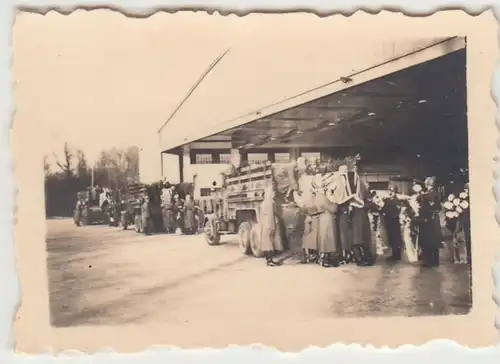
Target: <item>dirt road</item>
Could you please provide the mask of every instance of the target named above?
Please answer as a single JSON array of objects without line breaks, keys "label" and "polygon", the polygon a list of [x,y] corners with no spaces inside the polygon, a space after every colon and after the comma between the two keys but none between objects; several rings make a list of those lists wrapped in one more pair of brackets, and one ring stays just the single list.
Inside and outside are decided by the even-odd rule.
[{"label": "dirt road", "polygon": [[281,267],[274,268],[266,267],[263,260],[242,255],[233,237],[226,237],[221,246],[209,247],[200,236],[175,236],[163,235],[147,236],[106,226],[75,227],[70,219],[48,220],[47,246],[51,316],[53,325],[61,327],[87,324],[110,325],[131,323],[170,322],[185,322],[209,316],[229,321],[243,316],[264,318],[270,315],[283,319],[300,317],[365,316],[408,316],[467,313],[471,304],[468,267],[464,265],[452,265],[445,249],[441,251],[443,264],[440,268],[426,269],[404,263],[390,264],[382,260],[373,267],[361,268],[354,266],[327,269],[314,265],[299,265],[291,260]]}]

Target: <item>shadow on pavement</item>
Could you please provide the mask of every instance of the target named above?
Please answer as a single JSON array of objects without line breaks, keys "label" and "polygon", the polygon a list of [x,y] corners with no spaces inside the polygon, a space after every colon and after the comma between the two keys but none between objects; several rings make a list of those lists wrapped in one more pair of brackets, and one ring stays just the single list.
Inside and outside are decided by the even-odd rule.
[{"label": "shadow on pavement", "polygon": [[[169,297],[166,301],[164,293],[180,286],[237,264],[248,258],[243,256],[225,263],[171,280],[166,279],[164,283],[148,287],[148,276],[135,273],[110,274],[122,268],[118,262],[108,266],[93,263],[116,251],[117,245],[122,246],[139,243],[148,244],[148,238],[133,232],[124,232],[104,227],[73,228],[69,226],[51,231],[47,239],[47,265],[48,269],[51,324],[56,327],[65,327],[79,325],[104,324],[108,325],[131,323],[155,314],[155,309],[164,309],[166,305],[178,303],[179,298]],[[120,295],[121,287],[126,287],[131,280],[143,280],[145,287]],[[102,303],[92,302],[90,298],[108,294],[114,291],[113,299]],[[142,298],[147,298],[148,306],[140,306]]]},{"label": "shadow on pavement", "polygon": [[350,287],[344,295],[334,298],[331,307],[335,316],[354,317],[423,316],[457,314],[468,314],[472,306],[472,295],[470,269],[469,265],[452,264],[446,251],[442,249],[441,254],[442,262],[440,268],[423,268],[416,264],[379,262],[374,267],[364,268],[347,275],[349,280],[345,284]]}]

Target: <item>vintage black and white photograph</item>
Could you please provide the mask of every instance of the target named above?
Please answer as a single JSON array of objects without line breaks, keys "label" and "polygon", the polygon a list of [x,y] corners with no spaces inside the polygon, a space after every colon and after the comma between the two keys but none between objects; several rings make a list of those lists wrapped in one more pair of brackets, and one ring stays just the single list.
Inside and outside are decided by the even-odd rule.
[{"label": "vintage black and white photograph", "polygon": [[[55,166],[46,160],[47,244],[52,325],[104,324],[152,319],[158,310],[143,312],[150,302],[166,309],[165,320],[173,313],[187,319],[199,304],[207,313],[228,305],[251,314],[253,301],[244,295],[227,298],[228,284],[244,285],[275,305],[312,300],[323,304],[305,314],[351,316],[467,314],[471,306],[469,189],[466,88],[466,42],[461,37],[404,41],[399,57],[419,57],[419,63],[399,70],[396,63],[389,74],[350,87],[357,75],[347,75],[325,86],[325,95],[268,115],[246,115],[223,131],[225,120],[208,119],[201,131],[183,138],[183,124],[190,120],[179,111],[203,82],[217,83],[217,63],[207,64],[207,74],[200,77],[158,130],[162,159],[141,159],[140,147],[103,149],[94,162],[86,159],[85,144],[74,150],[69,143],[61,145],[62,155],[51,154]],[[157,274],[176,278],[155,287],[130,281],[112,282],[126,278],[121,273],[123,251],[128,251],[129,274],[152,274],[151,258],[162,255]],[[156,180],[141,179],[141,162],[163,178]],[[279,295],[271,293],[274,286],[289,286],[293,280],[295,288]],[[286,272],[274,276],[268,268],[285,266]],[[216,61],[231,63],[231,49]],[[396,45],[381,39],[380,48],[389,50]],[[258,276],[266,277],[267,284],[254,287]],[[328,93],[331,84],[342,91]],[[129,301],[129,294],[137,297],[136,305]]]},{"label": "vintage black and white photograph", "polygon": [[55,15],[44,36],[18,43],[19,54],[43,45],[46,56],[17,64],[19,87],[50,83],[50,91],[31,104],[43,140],[43,197],[45,212],[45,252],[50,326],[54,328],[101,327],[136,325],[187,325],[210,320],[226,327],[233,322],[303,322],[339,319],[402,318],[413,320],[435,317],[468,315],[473,308],[473,269],[479,263],[472,252],[480,241],[471,238],[471,213],[475,212],[474,183],[470,184],[470,127],[468,99],[468,36],[453,32],[445,36],[357,36],[319,34],[319,28],[290,36],[282,32],[252,37],[250,25],[228,33],[224,22],[203,35],[199,30],[179,41],[174,31],[195,22],[190,18],[165,18],[173,31],[165,35],[144,20],[127,27],[114,18],[95,18],[79,13],[81,29],[70,39],[60,30],[71,28],[71,16]]}]

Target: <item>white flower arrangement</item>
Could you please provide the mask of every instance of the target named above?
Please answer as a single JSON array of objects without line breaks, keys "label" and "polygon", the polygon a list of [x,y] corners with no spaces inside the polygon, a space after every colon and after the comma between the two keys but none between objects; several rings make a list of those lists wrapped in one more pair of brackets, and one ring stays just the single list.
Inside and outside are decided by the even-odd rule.
[{"label": "white flower arrangement", "polygon": [[373,198],[372,202],[380,209],[384,207],[385,205],[385,198],[381,196],[378,194],[376,194]]},{"label": "white flower arrangement", "polygon": [[400,194],[402,195],[397,195],[398,199],[403,202],[401,208],[399,218],[401,226],[407,225],[411,225],[415,218],[419,217],[420,205],[417,199],[418,195],[414,195],[410,196]]},{"label": "white flower arrangement", "polygon": [[417,217],[419,216],[420,208],[420,204],[417,198],[419,196],[415,195],[413,196],[411,196],[408,200],[409,204],[412,209],[415,216]]},{"label": "white flower arrangement", "polygon": [[417,194],[423,191],[421,190],[423,189],[421,185],[417,183],[415,184],[414,184],[412,188],[413,192],[417,193]]},{"label": "white flower arrangement", "polygon": [[458,218],[468,209],[470,205],[469,200],[469,196],[466,190],[457,195],[451,194],[449,195],[446,202],[444,202],[443,206],[445,210],[445,217],[449,220],[453,220]]}]

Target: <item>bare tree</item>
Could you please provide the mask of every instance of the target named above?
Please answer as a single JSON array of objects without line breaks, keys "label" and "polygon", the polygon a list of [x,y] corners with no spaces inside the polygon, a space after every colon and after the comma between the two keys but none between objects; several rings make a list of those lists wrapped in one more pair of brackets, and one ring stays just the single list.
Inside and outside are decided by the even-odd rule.
[{"label": "bare tree", "polygon": [[96,178],[100,184],[105,185],[111,188],[124,188],[129,183],[137,181],[139,169],[138,166],[139,161],[138,156],[138,151],[136,147],[130,147],[125,149],[117,148],[112,148],[108,150],[102,151],[99,159],[96,164],[95,172]]},{"label": "bare tree", "polygon": [[78,150],[76,154],[77,154],[77,161],[76,172],[79,177],[86,177],[88,174],[89,169],[87,161],[84,153],[82,150]]},{"label": "bare tree", "polygon": [[55,158],[56,162],[57,165],[66,176],[66,177],[71,178],[73,175],[73,170],[72,161],[73,155],[67,142],[65,142],[64,147],[64,161],[61,163],[59,159],[55,153],[53,154]]},{"label": "bare tree", "polygon": [[48,162],[48,156],[46,155],[45,154],[43,158],[44,176],[47,177],[50,173],[50,164]]}]

